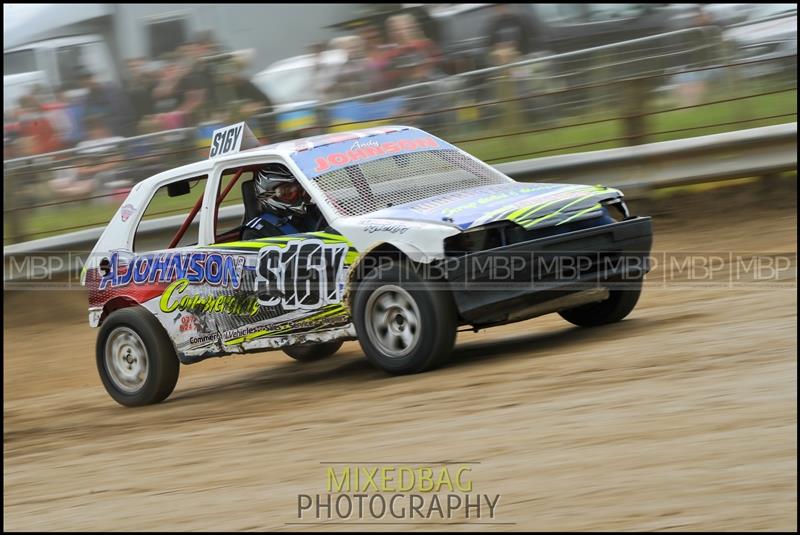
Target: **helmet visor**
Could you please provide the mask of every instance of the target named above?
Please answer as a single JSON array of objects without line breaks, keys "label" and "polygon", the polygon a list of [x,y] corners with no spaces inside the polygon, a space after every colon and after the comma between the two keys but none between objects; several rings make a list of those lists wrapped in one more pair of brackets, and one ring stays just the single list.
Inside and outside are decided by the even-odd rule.
[{"label": "helmet visor", "polygon": [[300,185],[295,182],[290,183],[281,184],[276,187],[274,191],[274,197],[281,202],[288,204],[293,204],[301,200],[303,191]]}]

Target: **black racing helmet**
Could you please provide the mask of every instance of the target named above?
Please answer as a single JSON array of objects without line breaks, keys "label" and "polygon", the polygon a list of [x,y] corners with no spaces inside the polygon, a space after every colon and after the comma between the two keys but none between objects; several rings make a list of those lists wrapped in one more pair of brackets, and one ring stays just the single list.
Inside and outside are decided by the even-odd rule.
[{"label": "black racing helmet", "polygon": [[294,176],[287,172],[267,169],[261,169],[256,175],[254,182],[256,196],[261,210],[275,213],[279,215],[303,214],[307,213],[308,196]]}]

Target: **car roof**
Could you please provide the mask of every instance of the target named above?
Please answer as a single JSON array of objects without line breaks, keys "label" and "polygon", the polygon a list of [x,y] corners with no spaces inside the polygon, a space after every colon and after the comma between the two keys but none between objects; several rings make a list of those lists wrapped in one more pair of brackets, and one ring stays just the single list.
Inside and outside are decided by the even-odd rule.
[{"label": "car roof", "polygon": [[236,162],[244,158],[278,156],[288,159],[294,154],[305,151],[352,139],[361,139],[401,131],[419,131],[419,129],[410,126],[394,125],[353,130],[339,133],[333,133],[307,137],[246,149],[239,152],[195,162],[161,172],[146,179],[141,183],[159,182],[165,178],[175,176],[204,174],[217,164],[223,162]]}]

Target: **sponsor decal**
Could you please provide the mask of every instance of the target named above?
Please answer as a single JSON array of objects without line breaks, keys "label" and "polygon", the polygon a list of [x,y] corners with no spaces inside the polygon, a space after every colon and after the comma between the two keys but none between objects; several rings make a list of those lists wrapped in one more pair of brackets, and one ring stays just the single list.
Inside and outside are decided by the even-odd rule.
[{"label": "sponsor decal", "polygon": [[[532,186],[522,185],[511,188],[504,184],[499,186],[493,186],[486,188],[486,193],[477,197],[474,191],[466,190],[438,196],[432,199],[419,202],[409,209],[422,215],[440,210],[443,216],[453,217],[467,211],[476,210],[508,200],[512,200],[517,203],[528,204],[533,200],[537,201],[545,196],[540,193],[550,189],[561,189],[568,188],[571,192],[576,186],[565,186],[561,184],[549,185],[538,185]],[[530,199],[529,194],[536,195],[535,199]]]},{"label": "sponsor decal", "polygon": [[230,338],[230,332],[235,334],[233,330],[225,333],[225,345],[235,345],[265,337],[279,337],[291,334],[299,334],[304,332],[324,330],[331,327],[340,326],[349,320],[346,307],[340,304],[326,306],[318,312],[310,315],[264,326],[256,326],[248,327],[245,334],[239,334],[237,338]]},{"label": "sponsor decal", "polygon": [[196,317],[192,315],[188,315],[180,317],[180,326],[179,328],[180,332],[196,331],[198,327],[198,322]]},{"label": "sponsor decal", "polygon": [[121,212],[121,221],[125,222],[136,212],[136,208],[130,204],[126,204],[121,207],[120,214]]},{"label": "sponsor decal", "polygon": [[351,151],[360,149],[377,148],[381,145],[375,140],[370,140],[360,141],[356,140],[351,146],[350,149]]},{"label": "sponsor decal", "polygon": [[345,258],[349,248],[345,243],[327,244],[320,240],[305,240],[301,242],[290,242],[284,247],[270,246],[262,248],[259,253],[256,277],[256,291],[259,303],[264,306],[274,306],[281,305],[285,310],[308,309],[316,309],[324,305],[341,302],[343,295],[343,289],[337,282],[345,262]]},{"label": "sponsor decal", "polygon": [[[204,295],[200,294],[184,295],[190,284],[188,279],[182,278],[169,285],[162,295],[159,301],[159,307],[162,312],[170,313],[177,311],[187,311],[206,314],[213,313],[246,316],[255,316],[259,310],[258,299],[253,295]],[[181,331],[185,330],[182,323]]]},{"label": "sponsor decal", "polygon": [[131,262],[124,262],[116,251],[112,254],[108,273],[101,278],[99,285],[99,290],[132,284],[141,285],[160,283],[168,283],[176,279],[185,279],[192,283],[205,283],[215,286],[238,288],[241,282],[241,276],[245,263],[245,257],[206,252],[169,252],[148,254],[134,257]]},{"label": "sponsor decal", "polygon": [[211,342],[215,342],[225,340],[236,338],[241,338],[246,336],[263,330],[263,328],[259,326],[247,326],[243,327],[225,331],[222,333],[216,332],[189,338],[189,345],[206,345]]},{"label": "sponsor decal", "polygon": [[[563,208],[563,204],[578,200],[580,204],[566,204],[565,208],[588,209],[580,203],[594,204],[591,199],[601,200],[600,195],[612,197],[616,190],[589,186],[554,184],[501,184],[445,194],[397,207],[385,208],[374,214],[374,218],[384,218],[388,219],[413,217],[440,220],[453,223],[463,229],[505,219],[518,222],[529,219],[533,220]],[[541,220],[549,223],[556,221],[550,218]]]},{"label": "sponsor decal", "polygon": [[219,333],[212,333],[196,337],[191,337],[188,342],[192,345],[205,345],[211,342],[216,342],[219,338]]},{"label": "sponsor decal", "polygon": [[365,231],[371,234],[377,232],[386,232],[394,234],[403,234],[409,230],[409,227],[405,225],[396,223],[383,223],[379,221],[374,221],[368,220],[363,222]]},{"label": "sponsor decal", "polygon": [[319,174],[337,167],[341,167],[359,161],[373,158],[377,156],[393,155],[399,153],[412,152],[421,149],[434,149],[438,147],[436,140],[430,137],[424,137],[413,139],[387,142],[349,150],[344,152],[336,152],[331,154],[326,157],[317,157],[315,160],[315,166],[314,173]]},{"label": "sponsor decal", "polygon": [[261,326],[245,326],[247,327],[238,328],[222,332],[222,338],[226,340],[238,338],[246,336],[255,333],[260,332],[264,328]]},{"label": "sponsor decal", "polygon": [[351,165],[395,155],[439,149],[453,149],[452,146],[432,136],[417,130],[404,130],[404,131],[380,134],[367,138],[353,140],[355,136],[350,136],[346,139],[292,154],[292,157],[304,173],[310,178],[316,177],[323,173]]}]

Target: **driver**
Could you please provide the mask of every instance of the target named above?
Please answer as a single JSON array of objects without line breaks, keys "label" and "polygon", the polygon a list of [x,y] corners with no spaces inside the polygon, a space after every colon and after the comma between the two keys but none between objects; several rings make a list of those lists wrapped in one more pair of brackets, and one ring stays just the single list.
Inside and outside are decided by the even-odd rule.
[{"label": "driver", "polygon": [[254,180],[255,192],[261,214],[245,223],[242,236],[242,240],[247,240],[316,231],[322,219],[318,208],[313,204],[309,195],[294,177],[289,173],[262,169],[257,174]]}]

